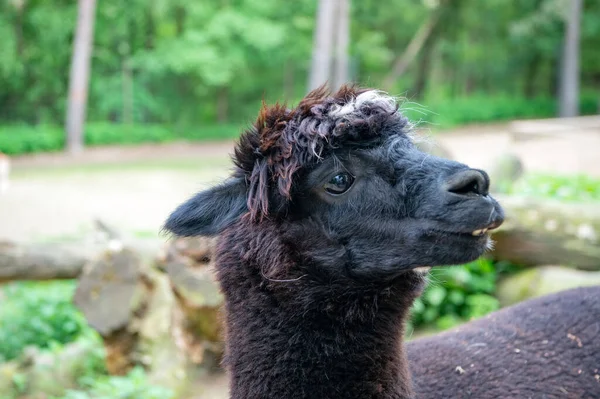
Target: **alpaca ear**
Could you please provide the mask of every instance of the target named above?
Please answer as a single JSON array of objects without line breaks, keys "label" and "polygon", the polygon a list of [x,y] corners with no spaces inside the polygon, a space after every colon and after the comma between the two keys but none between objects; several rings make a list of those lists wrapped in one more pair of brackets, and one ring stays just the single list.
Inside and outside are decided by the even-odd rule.
[{"label": "alpaca ear", "polygon": [[163,229],[179,236],[210,236],[219,234],[222,230],[237,220],[247,211],[246,194],[246,188],[242,179],[232,179],[222,184],[198,193],[175,209],[168,218]]}]

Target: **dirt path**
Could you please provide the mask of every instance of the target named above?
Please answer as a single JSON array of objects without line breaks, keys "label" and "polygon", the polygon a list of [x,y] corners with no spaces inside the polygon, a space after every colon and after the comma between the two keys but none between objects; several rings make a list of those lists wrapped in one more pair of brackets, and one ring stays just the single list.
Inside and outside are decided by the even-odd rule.
[{"label": "dirt path", "polygon": [[148,236],[157,236],[160,227],[169,213],[178,203],[206,185],[218,181],[226,176],[228,165],[228,153],[231,143],[217,143],[205,146],[195,145],[174,145],[92,149],[76,157],[69,157],[62,154],[46,154],[15,159],[13,163],[13,177],[9,191],[0,197],[0,239],[23,241],[53,238],[76,238],[91,231],[93,219],[99,218],[129,233],[138,233]]}]

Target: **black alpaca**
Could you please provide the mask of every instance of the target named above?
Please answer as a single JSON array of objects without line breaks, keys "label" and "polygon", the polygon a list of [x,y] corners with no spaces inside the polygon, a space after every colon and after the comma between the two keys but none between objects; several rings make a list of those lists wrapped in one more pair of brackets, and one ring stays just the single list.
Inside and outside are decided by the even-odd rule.
[{"label": "black alpaca", "polygon": [[490,244],[487,231],[502,224],[503,210],[488,193],[489,180],[485,172],[468,168],[463,164],[431,156],[416,149],[408,135],[411,127],[392,98],[373,90],[344,87],[332,96],[322,89],[311,92],[294,110],[279,106],[263,107],[254,126],[242,135],[234,153],[235,170],[231,178],[223,184],[201,192],[173,211],[164,228],[178,235],[220,235],[216,257],[217,277],[226,298],[227,347],[224,363],[231,374],[231,398],[413,398],[413,392],[402,340],[404,321],[413,302],[425,285],[423,266],[459,264],[478,258]]}]

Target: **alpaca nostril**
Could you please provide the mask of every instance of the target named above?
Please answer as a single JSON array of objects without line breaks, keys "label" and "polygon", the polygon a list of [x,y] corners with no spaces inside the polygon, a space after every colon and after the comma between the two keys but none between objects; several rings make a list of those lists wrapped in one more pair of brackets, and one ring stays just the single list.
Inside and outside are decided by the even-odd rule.
[{"label": "alpaca nostril", "polygon": [[489,190],[489,179],[486,174],[482,171],[474,169],[471,169],[459,172],[451,177],[448,181],[446,187],[447,191],[455,194],[462,195],[476,194],[477,195],[487,195]]}]

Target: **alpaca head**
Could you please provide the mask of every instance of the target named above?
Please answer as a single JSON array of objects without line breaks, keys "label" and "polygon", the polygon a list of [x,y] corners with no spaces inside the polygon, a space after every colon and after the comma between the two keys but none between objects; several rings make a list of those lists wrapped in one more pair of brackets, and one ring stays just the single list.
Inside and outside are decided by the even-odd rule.
[{"label": "alpaca head", "polygon": [[282,106],[263,107],[255,124],[241,136],[234,153],[235,170],[230,178],[222,184],[199,193],[177,208],[165,223],[166,229],[180,236],[215,235],[241,224],[252,234],[258,235],[268,226],[278,232],[278,240],[287,244],[294,257],[313,272],[356,281],[388,280],[417,267],[456,264],[474,260],[484,252],[489,244],[488,230],[499,226],[503,220],[503,210],[488,193],[489,181],[487,174],[460,163],[432,156],[417,149],[410,138],[410,123],[400,112],[394,99],[374,90],[345,87],[330,95],[323,88],[311,92],[293,110]]}]

